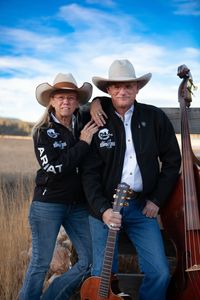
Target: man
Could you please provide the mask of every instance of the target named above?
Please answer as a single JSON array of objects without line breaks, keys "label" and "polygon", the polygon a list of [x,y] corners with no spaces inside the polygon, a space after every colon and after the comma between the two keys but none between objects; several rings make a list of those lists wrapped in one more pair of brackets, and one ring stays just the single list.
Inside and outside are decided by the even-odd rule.
[{"label": "man", "polygon": [[[164,300],[170,277],[168,263],[165,254],[159,226],[156,218],[160,208],[167,200],[176,182],[179,172],[181,159],[179,148],[172,125],[166,115],[159,109],[153,106],[136,102],[136,95],[151,79],[150,73],[137,78],[132,64],[127,60],[116,60],[110,66],[108,79],[100,77],[93,77],[93,82],[97,88],[110,95],[111,98],[105,97],[99,97],[104,110],[108,118],[102,118],[102,111],[96,113],[104,125],[94,137],[91,146],[91,154],[87,156],[83,172],[83,180],[85,192],[90,206],[90,222],[93,244],[93,264],[92,275],[100,276],[103,258],[108,231],[108,228],[119,231],[122,226],[131,241],[135,245],[138,255],[140,269],[145,275],[139,291],[139,300]],[[131,199],[127,201],[128,206],[124,206],[119,214],[113,212],[112,207],[113,195],[119,182],[124,182],[129,184],[132,192]],[[112,272],[117,273],[116,258],[116,252]]]}]

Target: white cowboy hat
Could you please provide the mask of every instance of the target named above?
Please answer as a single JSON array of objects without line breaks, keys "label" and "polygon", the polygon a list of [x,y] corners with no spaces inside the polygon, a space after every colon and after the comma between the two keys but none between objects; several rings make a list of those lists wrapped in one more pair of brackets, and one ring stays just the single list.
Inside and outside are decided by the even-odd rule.
[{"label": "white cowboy hat", "polygon": [[139,83],[139,87],[140,89],[146,85],[151,78],[152,74],[150,73],[149,73],[137,78],[135,72],[135,70],[133,66],[128,60],[124,59],[125,60],[115,60],[111,65],[108,72],[108,79],[96,76],[92,78],[94,85],[102,91],[106,93],[107,93],[107,88],[111,83],[118,82],[137,82]]},{"label": "white cowboy hat", "polygon": [[81,86],[83,87],[78,88],[76,81],[71,73],[64,74],[60,73],[55,77],[53,84],[54,85],[51,85],[47,83],[43,83],[37,86],[36,89],[36,98],[40,104],[46,107],[48,106],[50,99],[50,97],[51,93],[57,90],[67,90],[76,91],[78,98],[79,103],[83,105],[84,104],[88,102],[91,97],[92,93],[92,86],[90,83],[86,82]]}]

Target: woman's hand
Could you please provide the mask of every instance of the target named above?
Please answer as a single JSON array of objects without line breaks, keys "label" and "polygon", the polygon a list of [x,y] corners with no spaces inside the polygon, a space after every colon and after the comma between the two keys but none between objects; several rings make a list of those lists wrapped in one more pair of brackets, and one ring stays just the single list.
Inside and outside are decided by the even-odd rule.
[{"label": "woman's hand", "polygon": [[99,126],[104,126],[106,122],[107,116],[105,112],[103,111],[101,103],[99,99],[97,97],[96,99],[92,101],[90,108],[90,113],[93,121]]},{"label": "woman's hand", "polygon": [[94,122],[93,120],[92,120],[88,122],[81,131],[80,137],[79,139],[86,142],[90,145],[92,140],[93,135],[98,131],[98,127]]}]

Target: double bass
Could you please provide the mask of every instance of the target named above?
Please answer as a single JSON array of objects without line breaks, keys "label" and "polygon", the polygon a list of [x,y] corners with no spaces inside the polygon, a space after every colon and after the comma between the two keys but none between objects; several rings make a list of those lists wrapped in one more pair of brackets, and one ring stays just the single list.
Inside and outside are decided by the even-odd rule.
[{"label": "double bass", "polygon": [[180,176],[168,202],[166,204],[161,213],[161,218],[164,230],[172,241],[176,251],[176,267],[171,279],[167,293],[167,300],[200,300],[200,162],[194,154],[192,150],[188,122],[188,112],[192,98],[192,91],[193,83],[190,71],[186,65],[181,65],[178,69],[178,75],[182,80],[178,92],[178,99],[180,103],[181,131],[182,168]]}]

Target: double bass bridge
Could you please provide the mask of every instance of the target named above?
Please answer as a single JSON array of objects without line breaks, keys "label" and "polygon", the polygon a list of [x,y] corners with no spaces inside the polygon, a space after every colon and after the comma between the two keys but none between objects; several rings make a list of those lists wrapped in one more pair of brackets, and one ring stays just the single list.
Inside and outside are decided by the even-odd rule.
[{"label": "double bass bridge", "polygon": [[190,267],[185,270],[187,272],[200,271],[200,264],[194,264],[194,265]]}]

